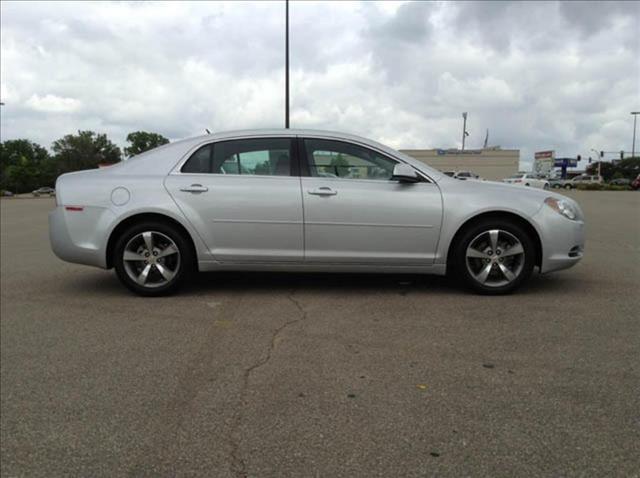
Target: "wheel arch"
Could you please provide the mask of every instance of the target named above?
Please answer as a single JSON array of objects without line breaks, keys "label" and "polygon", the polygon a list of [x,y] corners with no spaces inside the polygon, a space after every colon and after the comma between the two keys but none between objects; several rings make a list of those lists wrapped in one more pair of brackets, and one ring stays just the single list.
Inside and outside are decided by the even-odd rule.
[{"label": "wheel arch", "polygon": [[123,219],[114,227],[109,236],[106,249],[106,261],[107,269],[114,267],[113,260],[113,253],[118,237],[129,227],[142,221],[157,221],[174,227],[182,233],[187,240],[190,247],[194,261],[193,266],[198,269],[197,251],[192,237],[188,230],[177,220],[164,214],[152,212],[143,212],[134,214]]},{"label": "wheel arch", "polygon": [[488,219],[506,219],[512,221],[522,227],[529,234],[533,241],[535,246],[535,265],[541,268],[542,260],[542,243],[538,232],[531,222],[522,216],[513,212],[497,210],[499,211],[489,211],[481,213],[470,218],[460,225],[449,244],[447,252],[447,269],[452,271],[452,266],[453,256],[452,252],[464,232],[470,227],[481,221]]}]

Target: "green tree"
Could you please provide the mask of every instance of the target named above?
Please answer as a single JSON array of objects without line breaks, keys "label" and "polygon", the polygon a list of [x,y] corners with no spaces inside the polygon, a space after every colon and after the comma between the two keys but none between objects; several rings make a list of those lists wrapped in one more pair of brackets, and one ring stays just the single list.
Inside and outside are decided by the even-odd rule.
[{"label": "green tree", "polygon": [[30,191],[42,186],[53,186],[56,179],[55,164],[46,149],[36,143],[23,139],[11,140],[0,143],[0,188],[10,190],[17,193]]},{"label": "green tree", "polygon": [[627,178],[632,180],[636,178],[640,172],[640,157],[636,156],[637,157],[632,157],[626,158],[616,163],[617,170],[622,174],[622,177]]},{"label": "green tree", "polygon": [[130,144],[130,146],[125,148],[124,151],[126,157],[137,155],[165,144],[169,143],[168,139],[160,134],[141,131],[137,131],[128,134],[126,139]]},{"label": "green tree", "polygon": [[330,160],[330,166],[329,170],[334,174],[339,177],[348,175],[349,171],[349,164],[348,160],[344,158],[344,157],[340,152],[334,157]]},{"label": "green tree", "polygon": [[[616,170],[616,166],[612,163],[602,161],[600,168],[600,174],[605,181],[609,181],[614,175]],[[587,166],[585,173],[592,175],[598,175],[598,163],[596,162]]]},{"label": "green tree", "polygon": [[266,160],[257,164],[256,165],[253,174],[258,175],[270,175],[271,173],[271,165],[269,161]]},{"label": "green tree", "polygon": [[[601,174],[604,180],[608,181],[613,178],[620,178],[635,179],[640,172],[640,157],[633,157],[614,162],[601,162]],[[596,175],[598,172],[598,162],[589,165],[586,169],[587,174]]]},{"label": "green tree", "polygon": [[53,143],[52,148],[55,153],[59,172],[61,173],[85,169],[90,169],[97,168],[100,163],[113,163],[121,161],[121,152],[119,148],[107,138],[105,134],[97,134],[92,131],[78,131],[78,135],[67,135]]}]

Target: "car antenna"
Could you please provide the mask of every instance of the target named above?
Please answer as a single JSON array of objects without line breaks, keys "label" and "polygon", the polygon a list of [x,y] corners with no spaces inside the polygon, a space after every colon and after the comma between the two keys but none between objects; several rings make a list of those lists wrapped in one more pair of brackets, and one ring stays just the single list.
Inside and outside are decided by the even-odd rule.
[{"label": "car antenna", "polygon": [[208,130],[210,129],[205,128],[205,130],[207,134],[211,134],[212,133]]}]

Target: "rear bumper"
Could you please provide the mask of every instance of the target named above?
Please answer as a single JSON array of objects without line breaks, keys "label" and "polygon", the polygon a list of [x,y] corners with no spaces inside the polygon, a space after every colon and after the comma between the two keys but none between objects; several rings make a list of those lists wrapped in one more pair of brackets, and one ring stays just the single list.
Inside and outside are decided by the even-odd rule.
[{"label": "rear bumper", "polygon": [[570,220],[559,214],[547,206],[543,206],[533,218],[540,228],[542,247],[542,260],[540,272],[545,273],[570,268],[579,262],[583,257],[585,245],[585,225],[583,220],[576,221]]},{"label": "rear bumper", "polygon": [[65,261],[69,262],[106,268],[106,241],[108,226],[115,218],[114,214],[106,208],[86,207],[81,211],[71,211],[65,210],[64,206],[59,206],[49,213],[49,234],[51,247],[55,255]]}]

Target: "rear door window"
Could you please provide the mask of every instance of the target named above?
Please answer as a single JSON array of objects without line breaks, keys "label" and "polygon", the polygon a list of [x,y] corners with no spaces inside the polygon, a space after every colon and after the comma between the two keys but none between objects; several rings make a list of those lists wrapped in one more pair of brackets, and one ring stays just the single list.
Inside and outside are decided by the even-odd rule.
[{"label": "rear door window", "polygon": [[291,176],[291,171],[293,152],[293,138],[251,138],[238,140],[222,141],[203,146],[192,155],[182,167],[181,172],[190,173],[248,175]]}]

